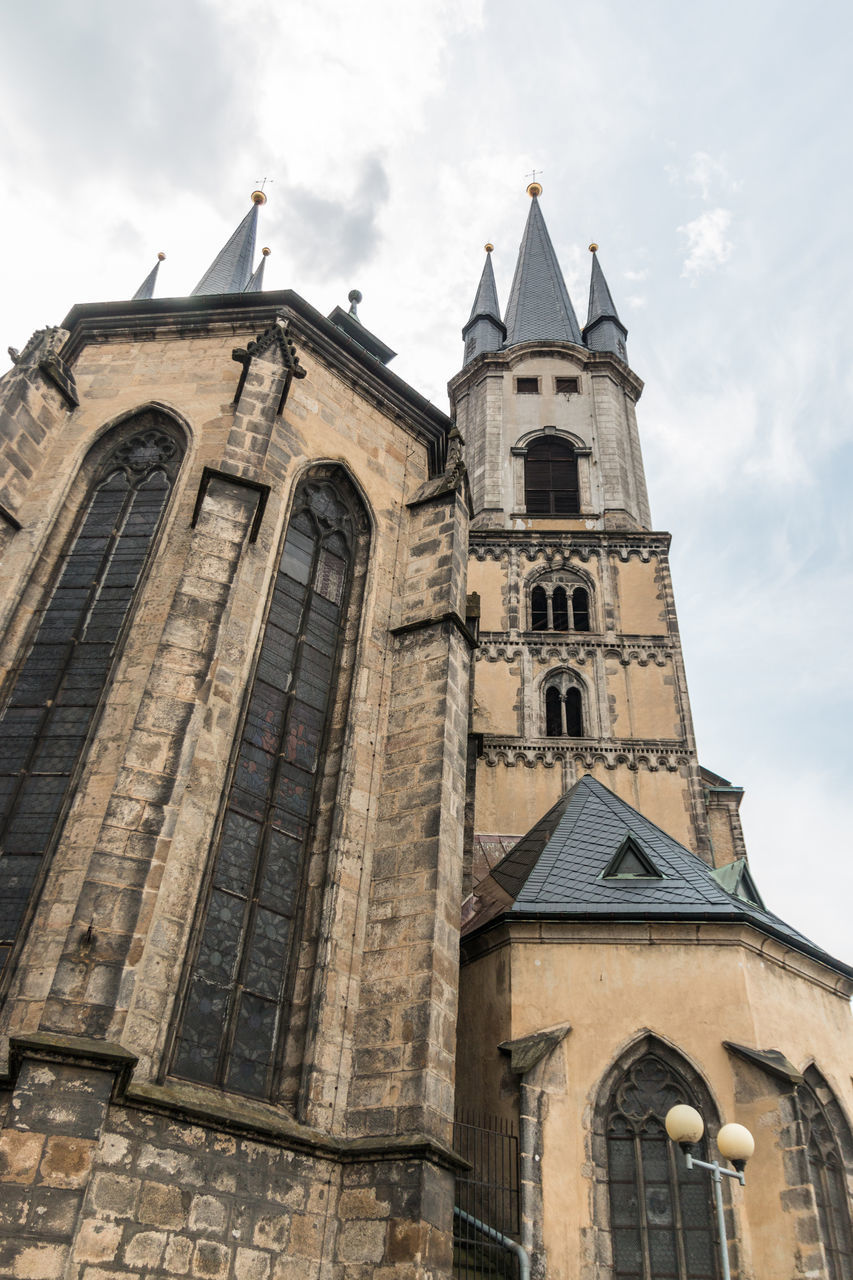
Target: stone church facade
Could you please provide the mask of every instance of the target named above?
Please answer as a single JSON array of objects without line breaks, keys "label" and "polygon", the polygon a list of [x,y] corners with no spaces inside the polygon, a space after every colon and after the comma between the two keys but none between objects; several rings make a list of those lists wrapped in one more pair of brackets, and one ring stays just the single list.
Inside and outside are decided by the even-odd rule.
[{"label": "stone church facade", "polygon": [[766,911],[748,869],[737,810],[741,791],[698,763],[667,559],[669,536],[652,529],[634,409],[643,385],[627,364],[626,336],[595,254],[587,325],[578,327],[534,189],[509,305],[502,317],[487,256],[446,417],[387,368],[393,353],[349,309],[322,316],[292,291],[263,291],[263,262],[252,272],[260,197],[189,298],[155,299],[156,268],[132,301],[75,306],[59,328],[35,333],[0,383],[0,677],[1,1091],[0,1274],[32,1280],[203,1277],[244,1280],[444,1280],[474,1262],[453,1245],[457,1181],[472,1172],[453,1144],[457,1107],[519,1129],[518,1240],[537,1278],[660,1280],[721,1274],[707,1197],[682,1178],[659,1133],[663,1102],[692,1100],[713,1134],[723,1118],[751,1124],[758,1142],[746,1189],[730,1196],[731,1267],[737,1276],[853,1278],[850,970]]}]

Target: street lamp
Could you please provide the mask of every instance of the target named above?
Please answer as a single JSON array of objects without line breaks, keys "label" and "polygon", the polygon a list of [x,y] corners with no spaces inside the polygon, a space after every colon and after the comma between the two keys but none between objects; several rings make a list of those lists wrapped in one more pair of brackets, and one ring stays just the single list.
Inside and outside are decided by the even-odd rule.
[{"label": "street lamp", "polygon": [[701,1168],[710,1172],[713,1180],[723,1268],[723,1280],[731,1280],[722,1193],[722,1176],[735,1178],[741,1185],[745,1185],[744,1169],[746,1162],[754,1152],[754,1140],[749,1130],[740,1124],[730,1123],[722,1126],[717,1135],[717,1146],[722,1157],[733,1164],[735,1170],[729,1170],[715,1161],[711,1163],[694,1158],[690,1151],[690,1147],[701,1140],[704,1132],[704,1123],[701,1115],[696,1109],[685,1104],[679,1104],[670,1109],[665,1118],[666,1130],[670,1139],[679,1144],[685,1155],[686,1169]]}]

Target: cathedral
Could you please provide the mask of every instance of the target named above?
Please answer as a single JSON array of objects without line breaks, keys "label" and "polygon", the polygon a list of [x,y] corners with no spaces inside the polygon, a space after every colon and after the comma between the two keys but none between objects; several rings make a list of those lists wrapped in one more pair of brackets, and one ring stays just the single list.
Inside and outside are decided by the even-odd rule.
[{"label": "cathedral", "polygon": [[[189,297],[156,297],[159,261],[130,301],[76,304],[59,326],[35,332],[0,382],[0,1220],[0,1277],[39,1280],[853,1280],[853,970],[767,910],[749,866],[739,816],[741,789],[698,761],[669,567],[669,534],[654,529],[635,412],[643,387],[594,244],[586,322],[578,322],[533,184],[511,290],[501,309],[488,244],[446,415],[392,372],[393,350],[358,317],[359,293],[325,317],[292,290],[266,291],[256,246],[262,191]],[[732,1121],[751,1130],[756,1147],[741,1177],[719,1175],[718,1131]],[[688,1159],[666,1135],[665,1116],[678,1103],[698,1109],[705,1126]]]}]

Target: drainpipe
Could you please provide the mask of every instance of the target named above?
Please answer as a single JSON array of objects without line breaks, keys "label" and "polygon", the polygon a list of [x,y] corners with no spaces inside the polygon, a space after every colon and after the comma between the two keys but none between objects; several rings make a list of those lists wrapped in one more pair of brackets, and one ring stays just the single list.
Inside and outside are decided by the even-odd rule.
[{"label": "drainpipe", "polygon": [[454,1212],[460,1219],[499,1244],[506,1250],[515,1254],[519,1261],[519,1280],[530,1280],[530,1260],[527,1250],[521,1244],[461,1209],[455,1206]]}]

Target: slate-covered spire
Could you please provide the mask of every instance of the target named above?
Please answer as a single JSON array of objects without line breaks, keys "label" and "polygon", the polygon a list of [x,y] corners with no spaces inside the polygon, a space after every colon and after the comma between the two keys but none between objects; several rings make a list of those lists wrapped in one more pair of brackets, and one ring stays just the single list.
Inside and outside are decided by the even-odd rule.
[{"label": "slate-covered spire", "polygon": [[486,259],[469,319],[461,332],[465,343],[464,365],[483,352],[497,351],[502,345],[506,336],[506,330],[500,318],[500,311],[491,259],[494,246],[488,242],[485,246]]},{"label": "slate-covered spire", "polygon": [[505,318],[507,336],[505,345],[510,346],[529,340],[563,340],[581,344],[581,333],[562,273],[539,206],[540,184],[534,181],[527,188],[531,201],[531,207],[521,244]]},{"label": "slate-covered spire", "polygon": [[591,243],[589,247],[592,254],[592,265],[589,300],[588,318],[583,333],[584,340],[589,348],[596,351],[611,351],[627,362],[626,346],[627,330],[619,319],[611,294],[597,256],[598,245]]},{"label": "slate-covered spire", "polygon": [[254,191],[252,195],[252,207],[191,293],[191,296],[201,295],[238,293],[246,291],[251,278],[255,249],[258,207],[266,202],[266,197],[262,191]]},{"label": "slate-covered spire", "polygon": [[151,299],[154,295],[154,290],[158,275],[160,264],[166,257],[165,253],[159,252],[154,266],[135,293],[134,294],[132,300]]},{"label": "slate-covered spire", "polygon": [[261,251],[262,256],[257,268],[252,275],[244,291],[247,292],[255,292],[262,291],[265,263],[272,250],[265,246]]}]

